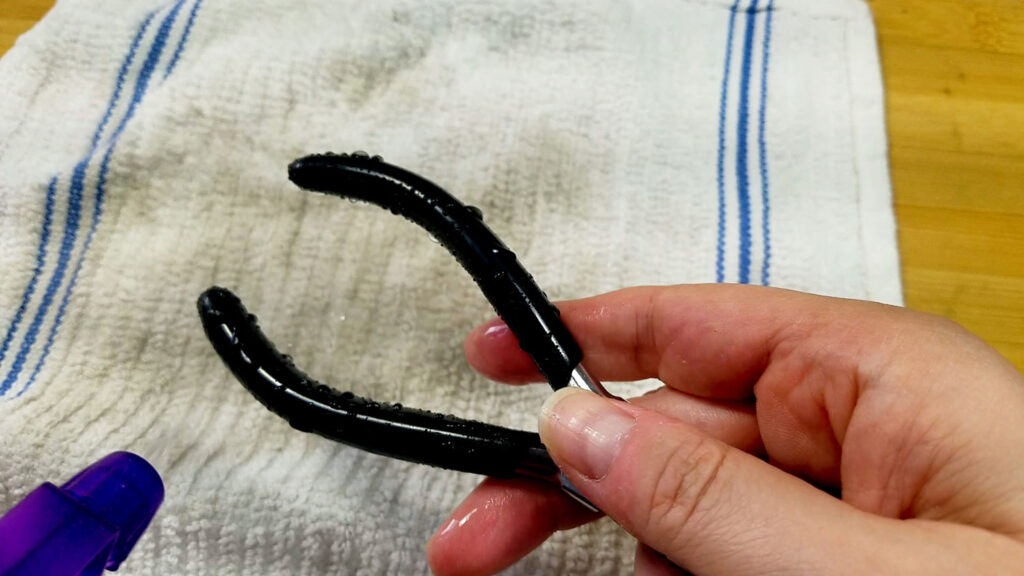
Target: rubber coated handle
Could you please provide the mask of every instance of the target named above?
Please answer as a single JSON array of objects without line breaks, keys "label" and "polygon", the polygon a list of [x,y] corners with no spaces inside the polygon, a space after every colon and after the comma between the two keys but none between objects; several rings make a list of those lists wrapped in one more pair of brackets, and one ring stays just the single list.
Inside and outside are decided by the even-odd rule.
[{"label": "rubber coated handle", "polygon": [[329,154],[307,156],[295,161],[289,167],[289,178],[297,185],[307,190],[369,202],[403,216],[426,229],[450,252],[471,275],[495,310],[517,337],[520,346],[532,359],[553,388],[557,390],[567,385],[572,371],[582,361],[582,351],[559,317],[559,312],[518,261],[514,253],[505,246],[483,222],[480,210],[465,205],[436,185],[411,172],[366,155],[339,155]]},{"label": "rubber coated handle", "polygon": [[392,404],[382,403],[359,397],[350,392],[339,392],[312,379],[295,367],[290,358],[281,354],[260,330],[255,316],[250,314],[235,295],[226,289],[214,287],[201,294],[197,305],[206,335],[220,356],[244,387],[270,410],[288,421],[292,427],[382,455],[449,469],[498,477],[531,476],[554,480],[558,473],[537,434]]}]

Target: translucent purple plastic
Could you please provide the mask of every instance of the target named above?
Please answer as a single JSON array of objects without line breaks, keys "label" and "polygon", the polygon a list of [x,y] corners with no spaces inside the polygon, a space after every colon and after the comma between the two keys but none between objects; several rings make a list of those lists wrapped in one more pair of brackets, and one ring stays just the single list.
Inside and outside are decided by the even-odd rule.
[{"label": "translucent purple plastic", "polygon": [[104,569],[116,570],[128,555],[154,516],[163,499],[164,491],[162,482],[156,470],[141,457],[127,452],[117,452],[107,456],[80,472],[60,488],[48,482],[38,487],[0,519],[0,574],[7,576],[89,576],[101,574]]}]

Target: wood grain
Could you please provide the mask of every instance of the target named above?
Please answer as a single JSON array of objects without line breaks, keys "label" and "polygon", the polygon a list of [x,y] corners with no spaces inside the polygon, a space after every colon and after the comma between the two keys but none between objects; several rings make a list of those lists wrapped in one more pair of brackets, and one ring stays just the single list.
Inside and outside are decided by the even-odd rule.
[{"label": "wood grain", "polygon": [[0,0],[0,40],[0,55],[6,53],[20,35],[27,31],[46,14],[54,4],[54,0]]},{"label": "wood grain", "polygon": [[[904,291],[908,307],[949,316],[992,343],[1020,369],[1024,369],[1024,0],[868,0],[876,19],[885,85],[891,171],[898,224]],[[50,0],[4,0],[0,12],[0,55],[53,5]]]},{"label": "wood grain", "polygon": [[905,300],[909,307],[948,316],[983,337],[1024,370],[1024,0],[868,0],[876,19],[885,85],[890,160],[900,244]]}]

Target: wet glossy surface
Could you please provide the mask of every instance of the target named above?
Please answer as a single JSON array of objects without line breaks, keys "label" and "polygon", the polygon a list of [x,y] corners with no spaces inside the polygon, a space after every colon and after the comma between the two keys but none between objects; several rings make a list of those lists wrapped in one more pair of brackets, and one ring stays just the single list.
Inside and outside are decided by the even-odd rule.
[{"label": "wet glossy surface", "polygon": [[[378,454],[450,469],[501,477],[520,476],[538,477],[558,482],[558,471],[536,434],[367,399],[320,384],[303,373],[264,336],[254,315],[249,314],[238,298],[225,288],[213,287],[202,294],[197,305],[208,339],[237,378],[259,401],[299,430],[314,433]],[[466,206],[439,187],[417,175],[385,162],[379,157],[360,151],[350,154],[327,154],[304,157],[289,165],[289,178],[303,189],[378,205],[423,227],[454,256],[469,273],[555,390],[567,386],[581,368],[582,351],[559,317],[559,313],[510,251],[484,224],[484,214],[475,206]]]},{"label": "wet glossy surface", "polygon": [[245,388],[271,411],[285,419],[296,429],[313,433],[378,454],[450,469],[499,477],[528,476],[554,480],[558,472],[536,434],[359,397],[348,391],[339,391],[315,381],[301,371],[267,339],[260,329],[255,316],[250,314],[235,295],[226,289],[214,287],[203,293],[198,302],[198,310],[207,336],[220,356]]},{"label": "wet glossy surface", "polygon": [[517,338],[520,346],[532,358],[554,389],[562,388],[569,383],[572,372],[582,360],[582,353],[575,340],[559,319],[559,313],[521,265],[512,251],[502,243],[484,223],[484,216],[478,208],[465,205],[436,185],[417,175],[364,153],[342,155],[330,154],[303,157],[289,165],[289,178],[297,185],[308,190],[374,204],[406,218],[424,228],[459,261],[471,275],[498,314],[509,326]]}]

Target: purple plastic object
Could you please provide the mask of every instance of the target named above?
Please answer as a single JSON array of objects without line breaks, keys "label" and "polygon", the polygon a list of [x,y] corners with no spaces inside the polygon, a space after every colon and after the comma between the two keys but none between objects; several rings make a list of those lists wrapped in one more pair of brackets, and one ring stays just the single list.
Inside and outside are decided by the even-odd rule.
[{"label": "purple plastic object", "polygon": [[154,516],[163,499],[164,491],[162,482],[156,470],[140,456],[126,452],[116,452],[105,457],[79,473],[59,488],[50,483],[42,484],[0,519],[0,576],[94,576],[102,573],[104,569],[116,570],[125,559]]}]

